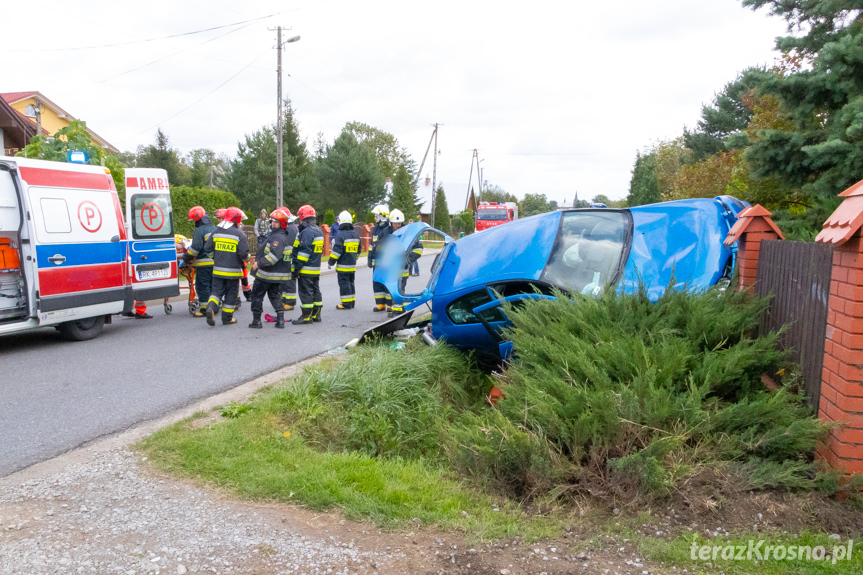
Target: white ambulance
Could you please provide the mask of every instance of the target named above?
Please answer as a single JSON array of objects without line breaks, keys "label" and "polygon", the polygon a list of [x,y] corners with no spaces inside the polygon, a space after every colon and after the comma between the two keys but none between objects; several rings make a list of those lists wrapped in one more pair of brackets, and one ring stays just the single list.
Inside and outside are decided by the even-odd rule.
[{"label": "white ambulance", "polygon": [[143,190],[136,179],[135,188],[127,189],[127,227],[124,221],[118,195],[110,172],[104,167],[0,156],[0,336],[48,326],[57,328],[66,339],[84,340],[96,337],[113,315],[131,311],[134,301],[171,297],[179,293],[169,190],[165,170],[149,170],[141,176],[127,169],[126,179],[144,177]]}]

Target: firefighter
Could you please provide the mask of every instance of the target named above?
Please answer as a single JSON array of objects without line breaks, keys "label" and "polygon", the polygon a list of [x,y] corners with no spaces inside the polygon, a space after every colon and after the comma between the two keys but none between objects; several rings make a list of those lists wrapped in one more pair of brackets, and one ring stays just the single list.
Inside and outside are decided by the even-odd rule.
[{"label": "firefighter", "polygon": [[204,252],[204,243],[216,229],[202,206],[194,206],[189,210],[188,215],[189,220],[194,221],[195,227],[191,244],[183,258],[184,264],[191,264],[195,269],[195,288],[199,304],[204,304],[195,312],[195,317],[204,317],[204,307],[209,299],[212,287],[213,269],[213,254]]},{"label": "firefighter", "polygon": [[[389,213],[389,207],[381,203],[371,211],[374,215],[375,225],[371,233],[371,238],[367,260],[369,268],[374,268],[377,249],[393,230],[388,219]],[[384,284],[373,281],[373,288],[376,307],[372,308],[374,312],[392,311],[392,299]]]},{"label": "firefighter", "polygon": [[321,321],[322,297],[319,285],[324,238],[321,230],[316,223],[315,210],[309,205],[304,205],[298,210],[299,228],[299,234],[294,243],[292,258],[294,270],[298,278],[298,289],[302,310],[302,315],[293,321],[292,325],[303,325]]},{"label": "firefighter", "polygon": [[275,328],[284,329],[284,310],[281,298],[281,285],[291,277],[291,267],[292,245],[288,243],[287,226],[291,215],[288,209],[280,206],[270,214],[270,223],[271,231],[266,237],[266,241],[258,250],[253,268],[253,274],[255,278],[252,290],[251,310],[254,318],[248,327],[259,329],[263,327],[261,321],[264,295],[267,295],[276,312],[276,321]]},{"label": "firefighter", "polygon": [[340,302],[335,308],[342,310],[355,308],[355,280],[356,264],[360,246],[360,238],[353,226],[353,217],[348,211],[342,211],[338,217],[339,224],[338,235],[334,243],[328,262],[328,269],[336,264],[337,277],[340,293]]},{"label": "firefighter", "polygon": [[[417,263],[422,254],[423,249],[420,237],[418,237],[407,254],[404,268],[399,283],[399,290],[403,295],[406,290],[406,286],[410,268]],[[401,211],[396,209],[391,212],[389,219],[394,232],[401,228],[404,224],[404,215]],[[404,313],[403,304],[393,304],[392,309],[388,314],[388,318]]]},{"label": "firefighter", "polygon": [[[297,276],[292,266],[292,274],[290,279],[282,284],[282,300],[284,311],[292,311],[295,307],[296,303],[297,285]],[[288,237],[288,245],[291,249],[295,244],[299,231],[296,222],[297,216],[293,214],[289,217],[289,222],[286,230]]]},{"label": "firefighter", "polygon": [[239,304],[239,281],[242,277],[245,263],[249,256],[249,248],[247,236],[241,229],[242,213],[238,208],[228,208],[224,215],[224,219],[206,242],[204,248],[205,253],[214,253],[212,291],[207,304],[206,315],[208,325],[215,326],[215,317],[221,306],[222,325],[237,323],[233,315]]}]

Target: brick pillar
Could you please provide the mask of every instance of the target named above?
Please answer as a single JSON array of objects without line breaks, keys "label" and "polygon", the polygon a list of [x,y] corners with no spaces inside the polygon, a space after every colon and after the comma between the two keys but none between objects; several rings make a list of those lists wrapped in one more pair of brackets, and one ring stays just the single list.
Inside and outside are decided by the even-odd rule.
[{"label": "brick pillar", "polygon": [[326,224],[322,224],[320,227],[323,233],[324,238],[324,242],[322,259],[328,257],[330,252],[330,226]]},{"label": "brick pillar", "polygon": [[359,224],[354,226],[359,233],[361,238],[361,252],[365,252],[369,250],[370,239],[371,235],[371,227],[367,224]]},{"label": "brick pillar", "polygon": [[815,242],[834,244],[834,249],[822,376],[819,415],[822,420],[843,423],[843,427],[831,430],[830,434],[818,451],[819,457],[835,468],[850,473],[863,473],[863,233],[863,180],[842,193],[843,202],[824,224]]},{"label": "brick pillar", "polygon": [[724,244],[729,247],[738,241],[737,264],[737,269],[739,280],[738,289],[742,290],[751,288],[756,283],[759,253],[762,239],[784,239],[783,235],[771,218],[773,214],[760,205],[755,205],[741,211],[736,222],[729,232]]}]

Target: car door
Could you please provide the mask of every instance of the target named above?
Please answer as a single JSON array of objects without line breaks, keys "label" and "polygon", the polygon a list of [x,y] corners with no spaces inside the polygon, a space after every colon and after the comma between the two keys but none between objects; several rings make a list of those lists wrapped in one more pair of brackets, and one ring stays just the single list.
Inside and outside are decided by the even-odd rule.
[{"label": "car door", "polygon": [[139,301],[160,299],[179,295],[179,288],[172,208],[167,173],[164,169],[144,168],[130,168],[125,170],[126,194],[126,218],[129,240],[130,273],[134,300]]},{"label": "car door", "polygon": [[[375,281],[384,284],[391,295],[395,305],[403,305],[405,310],[415,309],[432,298],[436,280],[440,270],[441,262],[445,261],[448,252],[456,240],[423,222],[417,222],[401,228],[386,238],[376,258],[373,276]],[[401,283],[407,260],[407,256],[419,238],[423,248],[421,257],[433,257],[434,261],[430,268],[429,279],[424,283],[413,278],[407,282],[405,291],[401,289]]]}]

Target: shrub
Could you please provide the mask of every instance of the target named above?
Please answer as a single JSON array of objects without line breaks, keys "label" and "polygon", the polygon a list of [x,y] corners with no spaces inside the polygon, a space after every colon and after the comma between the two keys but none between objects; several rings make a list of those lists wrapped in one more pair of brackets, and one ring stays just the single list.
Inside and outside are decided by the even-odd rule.
[{"label": "shrub", "polygon": [[[215,224],[214,213],[216,209],[225,208],[233,206],[240,207],[240,202],[234,194],[225,191],[206,188],[183,186],[171,186],[171,198],[175,232],[190,238],[194,231],[194,223],[188,220],[187,215],[191,207],[198,205],[203,206]],[[251,217],[255,214],[246,214]]]}]

